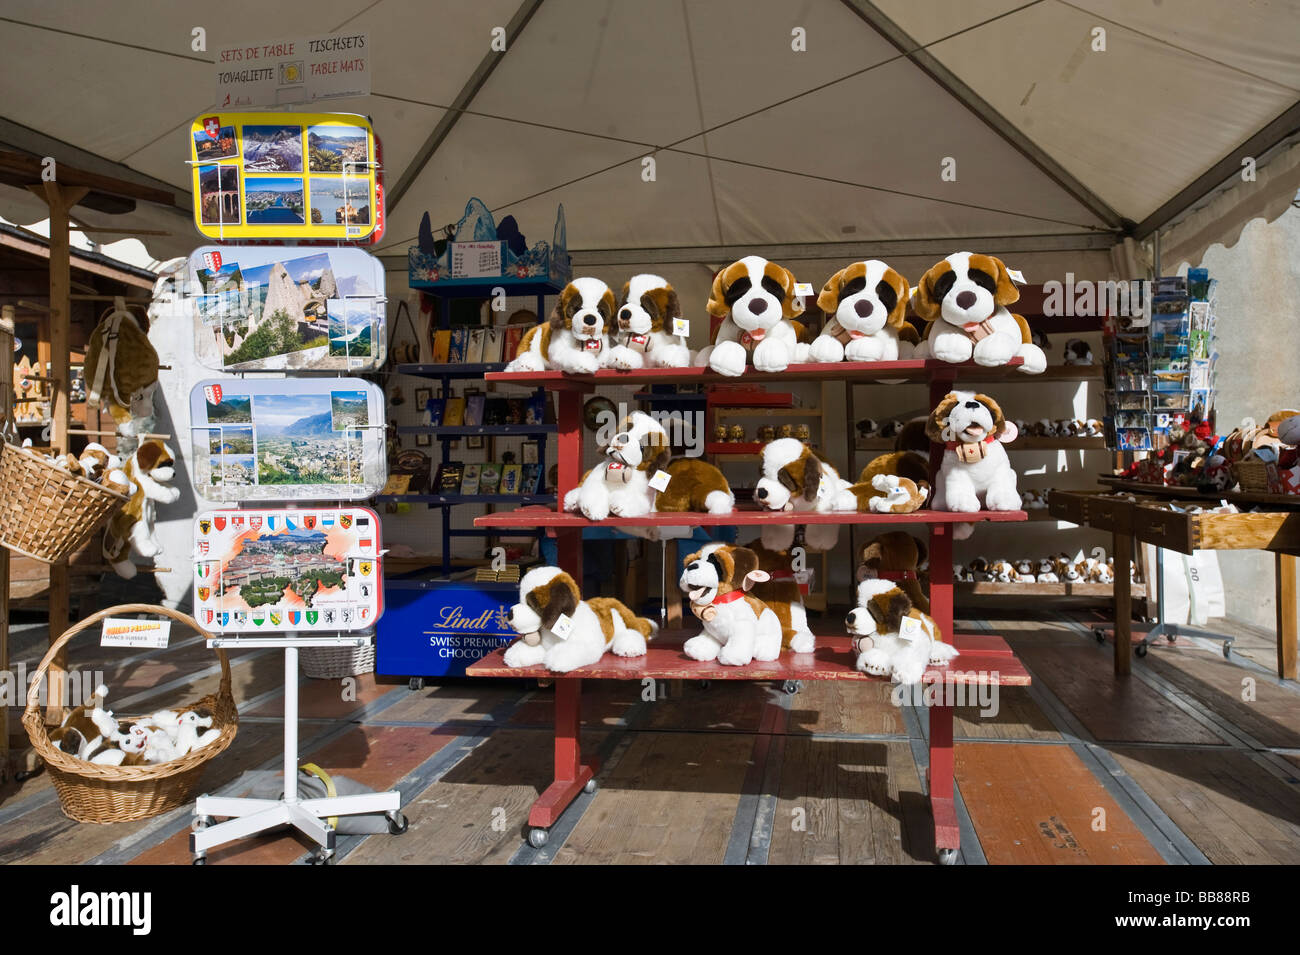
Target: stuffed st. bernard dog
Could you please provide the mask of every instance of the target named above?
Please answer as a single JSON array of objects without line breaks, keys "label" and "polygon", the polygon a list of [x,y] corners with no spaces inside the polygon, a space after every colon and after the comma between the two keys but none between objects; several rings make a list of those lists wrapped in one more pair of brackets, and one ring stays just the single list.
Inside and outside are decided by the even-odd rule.
[{"label": "stuffed st. bernard dog", "polygon": [[570,513],[579,511],[589,520],[600,521],[611,515],[619,517],[641,517],[653,511],[655,491],[648,486],[660,452],[667,449],[667,434],[655,420],[643,412],[633,412],[622,423],[605,451],[606,460],[586,473],[579,485],[565,495],[563,508]]},{"label": "stuffed st. bernard dog", "polygon": [[823,287],[817,299],[817,306],[829,317],[820,334],[812,343],[808,360],[815,362],[862,361],[888,361],[911,358],[919,338],[916,329],[905,320],[910,288],[906,279],[879,259],[854,263],[832,276]]},{"label": "stuffed st. bernard dog", "polygon": [[[804,442],[794,438],[779,438],[766,444],[761,451],[761,476],[755,486],[754,500],[762,508],[775,511],[829,513],[836,511],[858,511],[858,501],[849,482],[841,478],[831,465],[817,456]],[[808,524],[805,530],[805,542],[809,549],[820,551],[833,549],[838,540],[839,526],[835,524]],[[794,525],[764,526],[761,536],[764,545],[776,551],[787,550],[793,543]]]},{"label": "stuffed st. bernard dog", "polygon": [[860,564],[857,571],[858,582],[870,579],[878,579],[892,582],[905,592],[915,607],[926,614],[930,608],[929,601],[921,586],[920,569],[926,558],[926,544],[908,533],[900,531],[890,531],[873,538],[864,545],[860,555]]},{"label": "stuffed st. bernard dog", "polygon": [[1003,365],[1016,356],[1023,358],[1022,373],[1039,374],[1047,367],[1043,350],[1033,343],[1029,327],[1023,318],[1008,311],[1006,306],[1019,300],[1019,293],[1004,263],[994,256],[961,252],[950,255],[925,273],[912,295],[912,306],[918,315],[929,322],[925,346],[918,350],[918,357],[928,354],[946,362],[974,361],[983,366]]},{"label": "stuffed st. bernard dog", "polygon": [[710,544],[685,559],[679,587],[687,594],[692,612],[703,624],[704,632],[686,641],[682,651],[690,658],[703,661],[717,660],[722,665],[743,666],[754,660],[769,661],[778,659],[782,644],[782,625],[774,611],[747,591],[750,586],[765,579],[766,575],[758,569],[758,557],[747,548],[721,544]]},{"label": "stuffed st. bernard dog", "polygon": [[858,607],[850,611],[846,618],[846,627],[852,639],[851,644],[856,654],[856,668],[871,675],[890,676],[895,683],[912,684],[921,680],[928,666],[942,666],[958,656],[958,650],[942,641],[942,635],[931,617],[915,608],[905,592],[893,581],[881,579],[865,579],[858,586]]},{"label": "stuffed st. bernard dog", "polygon": [[138,571],[130,556],[132,550],[146,559],[154,558],[163,551],[154,537],[156,504],[174,504],[180,497],[180,489],[169,485],[175,476],[175,460],[171,449],[157,439],[150,439],[141,443],[119,471],[111,472],[132,489],[128,503],[110,518],[104,532],[102,543],[102,554],[118,575],[126,579],[134,578]]},{"label": "stuffed st. bernard dog", "polygon": [[657,631],[657,625],[649,619],[638,617],[620,601],[612,598],[595,598],[584,602],[572,577],[558,568],[548,566],[531,569],[520,581],[520,602],[511,607],[507,615],[508,624],[521,637],[507,649],[503,659],[506,666],[520,668],[541,665],[552,672],[565,672],[598,662],[608,649],[619,656],[631,657],[645,655],[647,642]]},{"label": "stuffed st. bernard dog", "polygon": [[693,356],[682,338],[672,333],[673,319],[681,317],[681,310],[677,294],[671,285],[659,275],[637,274],[624,284],[617,314],[617,327],[613,334],[614,344],[609,357],[609,366],[625,369],[648,367],[689,367]]},{"label": "stuffed st. bernard dog", "polygon": [[748,362],[758,371],[779,372],[792,363],[806,360],[809,346],[798,343],[804,326],[791,320],[803,311],[802,299],[795,294],[795,277],[787,269],[757,256],[748,256],[722,269],[715,278],[707,308],[710,315],[723,318],[714,335],[710,346],[700,350],[695,363],[727,376],[742,376]]},{"label": "stuffed st. bernard dog", "polygon": [[812,653],[815,649],[815,637],[808,625],[800,578],[790,552],[772,550],[763,545],[760,538],[745,545],[757,556],[759,569],[767,574],[768,580],[754,583],[749,591],[777,614],[782,626],[782,648],[797,653]]},{"label": "stuffed st. bernard dog", "polygon": [[942,510],[977,513],[982,507],[995,511],[1020,510],[1022,501],[1017,490],[1017,475],[1002,444],[1015,438],[1014,426],[1006,421],[998,404],[988,395],[955,391],[949,393],[934,410],[927,425],[927,433],[933,441],[944,443],[945,449],[934,495],[934,506]]},{"label": "stuffed st. bernard dog", "polygon": [[586,277],[572,279],[562,291],[548,320],[529,329],[520,341],[517,356],[505,369],[512,372],[538,372],[552,368],[571,373],[591,373],[611,363],[607,335],[612,325],[617,305],[614,293],[599,279]]}]

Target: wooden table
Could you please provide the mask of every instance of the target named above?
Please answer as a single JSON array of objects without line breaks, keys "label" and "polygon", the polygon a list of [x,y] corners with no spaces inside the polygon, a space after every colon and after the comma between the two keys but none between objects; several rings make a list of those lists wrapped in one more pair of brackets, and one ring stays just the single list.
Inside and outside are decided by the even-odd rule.
[{"label": "wooden table", "polygon": [[[814,654],[783,654],[778,660],[737,667],[691,660],[680,649],[689,633],[663,633],[652,642],[645,657],[623,658],[607,654],[599,663],[559,676],[540,667],[511,669],[503,663],[504,649],[497,650],[467,668],[467,676],[554,679],[555,689],[554,746],[554,780],[533,805],[529,813],[530,841],[537,848],[545,844],[547,832],[581,790],[593,791],[597,764],[580,753],[580,689],[584,679],[643,680],[791,681],[844,680],[888,682],[856,670],[848,636],[818,637]],[[967,686],[1026,686],[1030,677],[1001,636],[983,635],[958,635],[951,640],[961,653],[951,664],[927,670],[921,683],[944,686],[938,700],[929,706],[929,766],[927,780],[937,849],[942,863],[954,862],[960,839],[954,792],[953,708],[965,695],[955,688]]]},{"label": "wooden table", "polygon": [[[1133,540],[1188,554],[1201,549],[1261,549],[1274,553],[1277,633],[1277,668],[1280,678],[1297,679],[1297,557],[1300,553],[1300,500],[1284,495],[1201,493],[1194,488],[1141,484],[1103,476],[1099,481],[1112,493],[1096,494],[1053,491],[1048,509],[1055,515],[1072,514],[1071,521],[1112,531],[1114,557],[1117,570],[1115,582],[1115,642],[1114,673],[1126,677],[1131,671],[1131,584],[1127,573],[1118,572],[1131,559]],[[1212,507],[1225,500],[1240,506],[1268,506],[1274,510],[1221,514],[1189,514],[1172,511],[1159,505],[1166,500]],[[1133,495],[1137,501],[1128,500],[1125,495]]]}]

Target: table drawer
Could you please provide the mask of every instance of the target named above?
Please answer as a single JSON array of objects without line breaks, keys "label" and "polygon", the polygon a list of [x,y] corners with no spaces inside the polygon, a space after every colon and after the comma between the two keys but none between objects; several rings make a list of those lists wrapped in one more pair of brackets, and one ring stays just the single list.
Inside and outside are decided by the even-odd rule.
[{"label": "table drawer", "polygon": [[1086,512],[1088,499],[1097,495],[1083,493],[1052,490],[1048,496],[1048,510],[1050,515],[1058,520],[1066,521],[1080,525],[1087,524]]},{"label": "table drawer", "polygon": [[1134,503],[1126,497],[1106,494],[1089,495],[1085,515],[1087,524],[1092,527],[1105,530],[1127,532],[1132,526]]},{"label": "table drawer", "polygon": [[[1185,553],[1200,549],[1259,549],[1292,550],[1300,547],[1300,513],[1181,513],[1153,505],[1139,505],[1133,509],[1134,534],[1141,541]],[[1196,505],[1177,502],[1181,508]]]}]

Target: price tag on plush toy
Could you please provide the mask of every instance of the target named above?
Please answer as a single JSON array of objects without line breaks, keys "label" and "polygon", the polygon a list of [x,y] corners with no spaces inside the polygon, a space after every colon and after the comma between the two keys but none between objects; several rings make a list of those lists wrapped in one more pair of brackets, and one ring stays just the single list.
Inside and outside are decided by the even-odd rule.
[{"label": "price tag on plush toy", "polygon": [[690,329],[690,320],[678,317],[673,319],[672,324],[672,334],[676,336],[689,337]]},{"label": "price tag on plush toy", "polygon": [[562,640],[567,640],[572,631],[573,625],[572,619],[566,614],[561,614],[550,628],[553,634],[558,638]]},{"label": "price tag on plush toy", "polygon": [[649,487],[657,491],[661,492],[665,491],[671,479],[671,475],[667,472],[663,470],[657,470],[648,483]]},{"label": "price tag on plush toy", "polygon": [[1022,273],[1019,270],[1009,269],[1007,271],[1009,276],[1014,283],[1022,285],[1026,284],[1026,280]]},{"label": "price tag on plush toy", "polygon": [[800,297],[814,295],[814,289],[811,283],[796,282],[794,294]]},{"label": "price tag on plush toy", "polygon": [[1012,443],[1018,436],[1018,429],[1014,422],[1007,420],[1004,423],[1003,430],[998,439],[1003,443]]},{"label": "price tag on plush toy", "polygon": [[924,629],[921,623],[917,618],[909,616],[904,616],[901,621],[899,631],[900,638],[909,641],[914,641],[925,636]]},{"label": "price tag on plush toy", "polygon": [[824,474],[819,479],[816,496],[819,500],[823,499],[829,494],[830,490],[827,480]]},{"label": "price tag on plush toy", "polygon": [[748,591],[752,588],[754,584],[768,582],[771,578],[767,572],[760,570],[755,570],[747,574],[743,582],[743,587],[744,591]]}]

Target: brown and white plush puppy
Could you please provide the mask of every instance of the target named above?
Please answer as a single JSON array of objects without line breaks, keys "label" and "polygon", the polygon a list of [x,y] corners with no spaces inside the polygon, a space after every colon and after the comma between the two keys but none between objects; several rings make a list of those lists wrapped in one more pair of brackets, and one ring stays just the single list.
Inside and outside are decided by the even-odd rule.
[{"label": "brown and white plush puppy", "polygon": [[984,366],[1006,365],[1013,357],[1022,357],[1021,372],[1039,374],[1047,367],[1043,350],[1033,343],[1029,327],[1023,318],[1008,311],[1006,306],[1018,301],[1019,293],[1005,264],[994,256],[959,252],[951,255],[930,268],[923,276],[912,296],[912,306],[918,315],[929,322],[925,347],[918,349],[918,357],[926,354],[947,362],[973,361]]},{"label": "brown and white plush puppy", "polygon": [[650,619],[638,617],[622,603],[612,598],[598,598],[584,602],[572,577],[556,567],[539,567],[529,571],[520,581],[520,602],[511,607],[507,615],[509,625],[522,637],[507,649],[503,659],[507,666],[520,668],[541,665],[554,672],[565,672],[598,662],[608,649],[619,656],[631,657],[645,655],[647,642],[658,628]]},{"label": "brown and white plush puppy", "polygon": [[[764,445],[761,454],[761,476],[755,487],[754,500],[762,508],[774,511],[828,513],[837,511],[852,512],[859,510],[859,497],[831,465],[822,459],[805,443],[793,438],[779,438]],[[810,550],[820,551],[832,549],[838,540],[839,527],[835,524],[807,524],[804,540]],[[763,527],[762,542],[773,550],[788,550],[793,542],[794,528],[794,524]]]},{"label": "brown and white plush puppy", "polygon": [[862,361],[889,361],[912,357],[919,337],[914,327],[905,321],[910,289],[908,281],[882,261],[870,260],[854,263],[832,276],[823,287],[817,299],[818,308],[828,316],[826,324],[810,347],[809,360],[815,362]]},{"label": "brown and white plush puppy", "polygon": [[120,437],[118,447],[123,454],[135,449],[136,435],[152,432],[155,426],[154,395],[158,386],[159,357],[147,334],[122,300],[118,298],[116,306],[103,317],[93,332],[87,346],[83,372],[88,386],[87,406],[98,408],[105,403],[116,423]]},{"label": "brown and white plush puppy", "polygon": [[987,395],[956,391],[948,393],[932,413],[927,430],[931,440],[944,443],[945,449],[933,499],[937,508],[950,511],[975,512],[984,507],[990,510],[1020,510],[1021,500],[1016,488],[1017,476],[1002,445],[1014,438],[1014,425],[1009,425],[996,401]]},{"label": "brown and white plush puppy", "polygon": [[815,638],[808,625],[799,575],[789,551],[777,551],[764,546],[760,539],[745,545],[757,556],[759,569],[767,574],[768,580],[754,583],[750,592],[770,608],[777,615],[782,627],[782,648],[797,653],[812,653],[815,649]]},{"label": "brown and white plush puppy", "polygon": [[866,543],[861,551],[857,577],[859,582],[869,579],[877,579],[889,581],[895,584],[907,594],[913,605],[923,612],[928,613],[930,608],[929,601],[921,586],[919,569],[926,557],[926,544],[906,532],[892,531],[877,536]]},{"label": "brown and white plush puppy", "polygon": [[127,504],[110,518],[103,536],[102,553],[116,572],[125,579],[132,579],[138,570],[130,559],[131,549],[144,558],[155,558],[162,550],[153,538],[156,504],[173,504],[180,498],[180,489],[169,485],[175,476],[175,460],[171,449],[157,439],[151,439],[141,443],[125,464],[121,472],[128,485],[135,488]]},{"label": "brown and white plush puppy", "polygon": [[647,367],[689,367],[693,356],[682,338],[672,333],[673,319],[682,316],[677,294],[668,281],[654,274],[637,274],[624,284],[617,314],[617,326],[613,333],[614,343],[608,363],[613,367],[627,369]]},{"label": "brown and white plush puppy", "polygon": [[688,597],[692,612],[703,624],[704,632],[686,641],[682,650],[689,658],[734,666],[744,666],[753,660],[770,661],[778,659],[782,644],[782,625],[774,611],[747,590],[767,576],[758,569],[758,557],[747,548],[721,544],[708,544],[698,552],[686,557],[678,586]]},{"label": "brown and white plush puppy", "polygon": [[723,318],[713,337],[711,345],[700,351],[695,363],[727,376],[741,376],[750,362],[757,371],[781,372],[791,363],[807,360],[808,346],[799,342],[804,326],[791,320],[803,311],[802,299],[795,295],[795,277],[789,270],[757,256],[748,256],[722,269],[715,278],[707,308],[710,315]]},{"label": "brown and white plush puppy", "polygon": [[608,333],[613,326],[617,303],[613,291],[601,280],[589,277],[579,277],[569,282],[562,291],[547,321],[528,330],[521,340],[516,358],[507,366],[506,370],[536,372],[552,368],[571,373],[591,373],[609,364]]},{"label": "brown and white plush puppy", "polygon": [[856,668],[871,675],[890,676],[896,683],[909,684],[920,682],[928,666],[945,665],[959,654],[955,648],[943,642],[942,635],[932,618],[915,608],[906,593],[890,580],[868,579],[860,583],[858,589],[858,607],[850,611],[845,620],[853,650],[857,653]]},{"label": "brown and white plush puppy", "polygon": [[654,510],[654,491],[648,483],[658,466],[657,462],[668,449],[668,437],[662,426],[649,415],[638,411],[626,416],[605,450],[606,460],[586,473],[579,485],[564,495],[564,509],[569,512],[580,512],[589,520],[600,521],[611,515],[619,517],[641,517]]},{"label": "brown and white plush puppy", "polygon": [[894,451],[874,458],[862,471],[852,489],[860,498],[859,509],[879,513],[911,513],[921,508],[929,498],[931,488],[928,478],[928,461],[913,451]]}]

